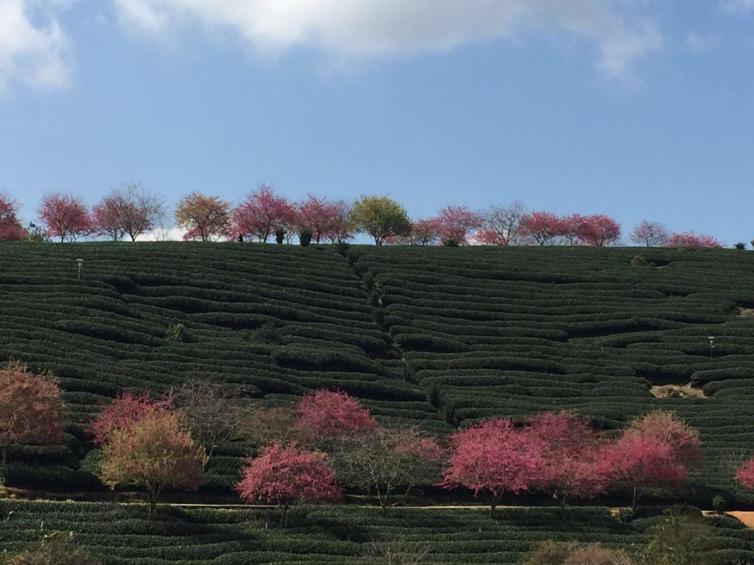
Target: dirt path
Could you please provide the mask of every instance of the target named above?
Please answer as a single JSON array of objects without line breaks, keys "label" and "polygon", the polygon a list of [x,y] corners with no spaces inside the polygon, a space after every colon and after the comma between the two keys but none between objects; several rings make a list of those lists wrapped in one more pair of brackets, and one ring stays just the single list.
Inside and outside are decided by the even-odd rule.
[{"label": "dirt path", "polygon": [[736,518],[749,528],[754,528],[754,511],[731,511],[725,513],[735,518]]}]

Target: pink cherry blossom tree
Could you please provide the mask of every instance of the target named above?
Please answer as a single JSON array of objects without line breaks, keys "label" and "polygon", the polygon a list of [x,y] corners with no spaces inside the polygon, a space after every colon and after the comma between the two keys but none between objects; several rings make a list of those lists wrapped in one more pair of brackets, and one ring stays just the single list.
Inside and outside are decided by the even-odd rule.
[{"label": "pink cherry blossom tree", "polygon": [[376,427],[376,423],[367,409],[363,408],[356,399],[343,392],[320,389],[301,398],[295,408],[296,418],[294,426],[302,440],[309,443],[315,443],[346,437],[354,436]]},{"label": "pink cherry blossom tree", "polygon": [[567,235],[569,230],[568,225],[563,219],[552,213],[543,211],[538,211],[526,215],[521,219],[520,228],[521,234],[532,239],[539,245],[551,245],[556,242],[558,238]]},{"label": "pink cherry blossom tree", "polygon": [[233,212],[233,225],[235,234],[239,236],[256,238],[260,241],[266,243],[271,235],[275,234],[277,230],[282,230],[286,233],[292,229],[296,221],[296,212],[293,204],[286,197],[278,196],[269,185],[261,185],[257,190],[249,195]]},{"label": "pink cherry blossom tree", "polygon": [[651,222],[643,219],[632,231],[629,237],[634,243],[648,247],[658,247],[664,244],[668,236],[666,228],[660,222]]},{"label": "pink cherry blossom tree", "polygon": [[440,238],[443,243],[453,242],[459,245],[467,244],[471,235],[477,230],[483,227],[484,223],[484,217],[479,213],[471,210],[465,206],[447,206],[441,210],[439,214],[435,220],[437,224]]},{"label": "pink cherry blossom tree", "polygon": [[533,477],[535,487],[549,494],[560,503],[563,517],[567,500],[573,498],[593,498],[603,493],[607,486],[607,476],[602,471],[599,459],[602,443],[599,436],[585,420],[570,412],[548,412],[536,416],[530,420],[529,431],[539,443],[542,454],[540,464]]},{"label": "pink cherry blossom tree", "polygon": [[621,231],[620,225],[613,219],[605,215],[596,214],[580,217],[575,226],[575,231],[578,241],[584,244],[599,247],[601,247],[615,243],[620,239]]},{"label": "pink cherry blossom tree", "polygon": [[55,193],[44,196],[39,210],[39,216],[43,223],[49,236],[54,237],[59,237],[61,242],[67,241],[73,241],[92,232],[93,228],[93,222],[86,207],[81,200],[70,194]]},{"label": "pink cherry blossom tree", "polygon": [[295,446],[285,447],[279,444],[273,444],[262,449],[258,457],[248,459],[242,473],[242,478],[235,488],[244,502],[274,504],[279,508],[281,525],[286,526],[288,511],[291,505],[302,502],[317,503],[337,500],[341,493],[336,484],[334,473],[328,464],[326,455],[321,452],[307,452]]},{"label": "pink cherry blossom tree", "polygon": [[704,234],[697,234],[693,232],[685,232],[681,233],[675,233],[668,236],[664,243],[665,247],[688,248],[718,248],[723,246],[717,239],[712,236]]},{"label": "pink cherry blossom tree", "polygon": [[0,194],[0,241],[15,241],[22,240],[25,235],[17,216],[17,204],[8,198]]},{"label": "pink cherry blossom tree", "polygon": [[448,464],[443,474],[442,485],[446,488],[464,487],[473,491],[475,495],[486,494],[490,500],[490,512],[493,517],[496,507],[505,493],[521,493],[533,487],[537,469],[541,469],[543,453],[539,442],[535,436],[525,429],[518,429],[510,419],[500,418],[478,424],[458,432],[450,437],[451,453]]}]

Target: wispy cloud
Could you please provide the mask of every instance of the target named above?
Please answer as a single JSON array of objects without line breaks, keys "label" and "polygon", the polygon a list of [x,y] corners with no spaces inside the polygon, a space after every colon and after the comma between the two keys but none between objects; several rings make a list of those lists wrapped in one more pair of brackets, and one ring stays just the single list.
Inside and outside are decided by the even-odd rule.
[{"label": "wispy cloud", "polygon": [[57,11],[65,5],[58,0],[0,0],[0,91],[4,90],[14,83],[43,88],[59,88],[67,86],[70,81],[70,67],[68,57],[68,41],[55,16]]},{"label": "wispy cloud", "polygon": [[720,42],[720,36],[716,35],[704,34],[692,31],[687,34],[686,39],[686,46],[692,51],[700,52],[707,51],[719,46]]},{"label": "wispy cloud", "polygon": [[188,24],[198,24],[203,28],[230,30],[262,55],[276,55],[294,46],[311,46],[336,59],[349,59],[380,55],[446,51],[469,42],[519,37],[528,33],[566,33],[596,44],[599,68],[612,77],[626,76],[635,61],[662,46],[661,34],[649,17],[624,14],[619,8],[625,3],[603,0],[469,0],[113,0],[121,21],[128,29],[163,38]]},{"label": "wispy cloud", "polygon": [[735,12],[741,12],[754,11],[754,0],[724,0],[724,6],[728,11]]}]

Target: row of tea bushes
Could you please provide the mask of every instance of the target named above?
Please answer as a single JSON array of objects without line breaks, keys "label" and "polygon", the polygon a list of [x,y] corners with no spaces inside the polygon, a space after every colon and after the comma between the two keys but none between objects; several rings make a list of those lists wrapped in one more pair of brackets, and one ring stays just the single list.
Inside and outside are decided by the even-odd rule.
[{"label": "row of tea bushes", "polygon": [[[420,553],[427,552],[427,560],[434,563],[518,563],[536,543],[546,540],[570,540],[597,543],[639,554],[648,542],[650,528],[658,523],[659,517],[638,519],[628,523],[620,522],[604,508],[572,508],[565,523],[555,508],[504,508],[493,521],[485,509],[395,509],[385,517],[377,510],[349,506],[296,508],[286,530],[281,530],[266,510],[242,509],[160,507],[150,521],[143,506],[105,503],[37,502],[1,502],[0,507],[0,551],[14,552],[31,545],[45,533],[56,531],[73,532],[73,543],[107,565],[123,563],[142,565],[170,562],[183,564],[226,563],[323,563],[384,562],[384,552],[389,549]],[[724,565],[754,559],[754,533],[735,520],[721,517],[707,520],[715,528],[703,556],[705,563]]]}]

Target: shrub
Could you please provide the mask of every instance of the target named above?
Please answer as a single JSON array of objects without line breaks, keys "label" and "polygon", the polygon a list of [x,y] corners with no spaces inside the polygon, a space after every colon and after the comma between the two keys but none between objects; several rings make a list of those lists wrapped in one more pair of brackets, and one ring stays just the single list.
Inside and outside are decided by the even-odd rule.
[{"label": "shrub", "polygon": [[180,342],[184,341],[186,334],[186,330],[185,326],[181,323],[175,323],[169,325],[166,334],[166,338],[170,341],[176,342]]},{"label": "shrub", "polygon": [[96,565],[100,563],[75,546],[73,542],[73,532],[66,533],[60,532],[53,532],[43,536],[41,540],[32,548],[10,556],[1,561],[6,565]]},{"label": "shrub", "polygon": [[738,250],[745,250],[746,248],[746,243],[744,242],[738,242],[735,244],[735,248]]},{"label": "shrub", "polygon": [[302,229],[298,234],[299,242],[302,247],[307,247],[310,245],[312,238],[312,232],[307,229]]},{"label": "shrub", "polygon": [[284,244],[286,233],[287,233],[285,229],[286,228],[278,227],[275,231],[275,235],[276,243],[280,245]]},{"label": "shrub", "polygon": [[623,550],[616,550],[603,547],[598,544],[583,544],[575,542],[557,542],[550,540],[537,544],[524,561],[522,565],[633,565],[635,561]]},{"label": "shrub", "polygon": [[635,267],[649,267],[654,265],[646,256],[642,255],[635,255],[631,260],[631,265]]},{"label": "shrub", "polygon": [[726,506],[726,501],[724,497],[720,495],[715,495],[712,500],[712,506],[715,511],[719,514],[723,512]]},{"label": "shrub", "polygon": [[716,563],[704,553],[713,547],[712,527],[706,523],[704,518],[699,510],[689,506],[676,506],[664,511],[665,518],[656,526],[650,530],[651,536],[650,541],[643,555],[643,563],[650,565],[704,565]]}]

